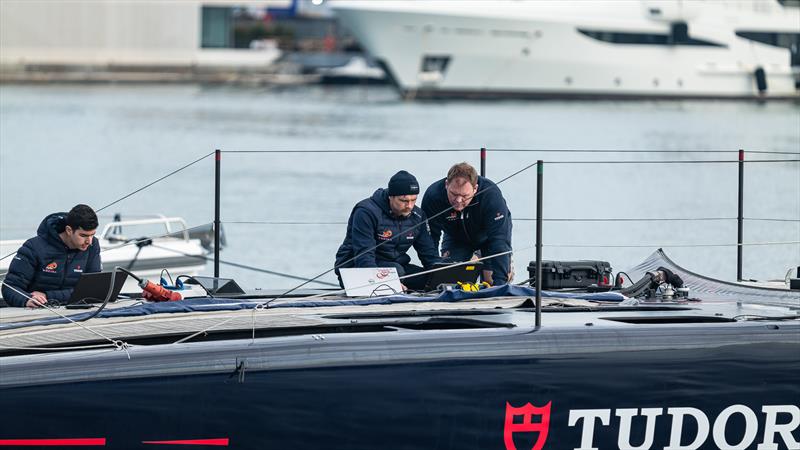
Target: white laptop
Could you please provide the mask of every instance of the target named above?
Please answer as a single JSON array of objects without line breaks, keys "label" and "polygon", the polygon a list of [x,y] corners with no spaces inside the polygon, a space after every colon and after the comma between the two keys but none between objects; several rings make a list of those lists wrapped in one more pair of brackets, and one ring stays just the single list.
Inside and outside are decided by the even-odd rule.
[{"label": "white laptop", "polygon": [[370,297],[390,295],[402,293],[402,288],[396,268],[345,268],[339,269],[342,281],[346,292],[346,296],[351,297]]}]

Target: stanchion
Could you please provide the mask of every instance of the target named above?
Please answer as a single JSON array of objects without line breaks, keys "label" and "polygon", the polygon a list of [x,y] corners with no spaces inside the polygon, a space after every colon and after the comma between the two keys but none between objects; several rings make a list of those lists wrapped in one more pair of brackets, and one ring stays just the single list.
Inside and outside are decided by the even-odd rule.
[{"label": "stanchion", "polygon": [[542,193],[543,185],[543,160],[537,160],[537,191],[536,195],[537,200],[536,209],[536,300],[535,327],[541,327],[541,297],[542,275],[542,209],[543,197]]},{"label": "stanchion", "polygon": [[482,147],[480,151],[480,176],[485,177],[486,175],[486,148]]},{"label": "stanchion", "polygon": [[215,238],[214,245],[214,277],[218,278],[220,274],[219,271],[220,260],[219,256],[220,248],[220,231],[221,227],[220,218],[220,182],[221,150],[217,149],[215,151],[215,205],[214,228],[214,234]]},{"label": "stanchion", "polygon": [[737,218],[738,226],[737,253],[737,281],[742,281],[743,277],[742,278],[743,242],[743,193],[744,171],[744,149],[739,149],[739,158],[738,167],[739,171],[738,188],[738,214]]}]

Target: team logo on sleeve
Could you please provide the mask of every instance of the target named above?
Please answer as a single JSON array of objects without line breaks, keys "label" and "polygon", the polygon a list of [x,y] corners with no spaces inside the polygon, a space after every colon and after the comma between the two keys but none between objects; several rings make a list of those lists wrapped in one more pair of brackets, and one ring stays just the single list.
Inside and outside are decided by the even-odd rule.
[{"label": "team logo on sleeve", "polygon": [[58,266],[57,262],[53,261],[45,266],[43,269],[44,272],[51,273],[56,273]]},{"label": "team logo on sleeve", "polygon": [[498,212],[493,220],[496,221],[500,220],[504,218],[504,215],[502,213]]}]

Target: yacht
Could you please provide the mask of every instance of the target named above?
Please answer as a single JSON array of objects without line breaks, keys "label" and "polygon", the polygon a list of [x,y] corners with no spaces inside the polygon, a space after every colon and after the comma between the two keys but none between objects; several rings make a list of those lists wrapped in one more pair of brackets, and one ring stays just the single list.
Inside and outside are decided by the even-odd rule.
[{"label": "yacht", "polygon": [[155,302],[140,298],[120,299],[91,308],[0,309],[0,411],[7,412],[0,427],[0,446],[93,446],[122,449],[191,446],[248,449],[576,449],[800,449],[800,357],[800,291],[725,283],[684,270],[659,250],[625,274],[633,278],[618,291],[543,290],[538,308],[535,289],[522,285],[497,286],[476,291],[453,290],[372,297],[345,297],[337,290],[243,291],[230,280],[197,278],[204,289],[179,301]]},{"label": "yacht", "polygon": [[414,1],[340,1],[330,1],[330,7],[384,70],[405,98],[475,97],[608,98],[798,99],[800,84],[800,4],[791,0],[616,0]]}]

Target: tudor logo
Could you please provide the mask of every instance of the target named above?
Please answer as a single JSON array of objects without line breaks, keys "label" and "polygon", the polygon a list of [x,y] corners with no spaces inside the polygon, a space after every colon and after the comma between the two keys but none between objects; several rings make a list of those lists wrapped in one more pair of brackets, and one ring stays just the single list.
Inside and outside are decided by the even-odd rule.
[{"label": "tudor logo", "polygon": [[[518,450],[513,439],[514,434],[527,433],[536,433],[537,435],[531,450],[541,450],[544,446],[549,431],[550,419],[551,401],[542,407],[535,407],[529,403],[519,408],[512,407],[510,403],[506,402],[506,410],[504,432],[504,441],[506,450]],[[515,423],[515,417],[522,417],[521,423]],[[532,420],[534,416],[541,416],[540,420],[536,421]]]},{"label": "tudor logo", "polygon": [[[753,408],[742,404],[730,405],[711,418],[702,410],[691,407],[593,409],[569,409],[567,425],[550,423],[551,401],[539,409],[529,403],[520,408],[514,408],[507,401],[504,432],[505,450],[518,450],[513,439],[515,433],[539,433],[532,449],[543,450],[550,425],[574,428],[575,442],[581,442],[578,447],[566,446],[561,441],[560,448],[572,448],[576,450],[599,450],[595,443],[597,436],[605,436],[605,440],[616,438],[617,448],[641,450],[696,450],[705,447],[729,450],[751,449],[754,443],[759,450],[800,449],[800,442],[793,436],[800,425],[800,407],[792,404],[778,405],[765,405]],[[669,434],[656,434],[657,429],[669,429]],[[732,436],[728,432],[729,427],[736,427],[737,431]],[[533,421],[533,416],[542,416],[540,422]],[[515,416],[522,416],[522,421],[514,420]],[[668,424],[656,426],[665,420]]]}]

